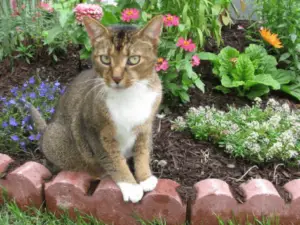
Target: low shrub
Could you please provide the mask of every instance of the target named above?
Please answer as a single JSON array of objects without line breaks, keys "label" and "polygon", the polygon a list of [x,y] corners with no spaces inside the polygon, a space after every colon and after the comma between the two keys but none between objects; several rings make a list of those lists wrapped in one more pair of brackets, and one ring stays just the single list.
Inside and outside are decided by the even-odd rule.
[{"label": "low shrub", "polygon": [[201,140],[210,141],[224,148],[225,152],[233,156],[242,158],[259,163],[275,161],[281,161],[290,163],[295,162],[300,159],[300,110],[291,110],[287,103],[282,105],[273,99],[271,99],[267,102],[266,107],[261,107],[261,98],[255,98],[256,103],[251,107],[248,106],[240,108],[236,108],[229,106],[228,112],[221,111],[209,106],[196,108],[190,108],[184,117],[178,117],[173,123],[172,128],[178,131],[188,129],[193,134],[196,139]]}]

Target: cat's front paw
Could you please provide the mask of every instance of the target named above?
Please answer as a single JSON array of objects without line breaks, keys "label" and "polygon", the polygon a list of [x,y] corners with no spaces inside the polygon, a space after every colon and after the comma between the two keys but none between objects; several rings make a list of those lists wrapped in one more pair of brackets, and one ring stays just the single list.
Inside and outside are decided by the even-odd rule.
[{"label": "cat's front paw", "polygon": [[153,176],[151,176],[145,180],[141,182],[140,183],[141,186],[145,192],[148,192],[154,190],[158,182],[158,179],[156,177],[152,175]]},{"label": "cat's front paw", "polygon": [[121,191],[123,196],[123,200],[126,202],[130,201],[134,203],[135,203],[139,202],[142,198],[144,193],[143,189],[139,184],[135,184],[123,182],[116,183],[119,187]]}]

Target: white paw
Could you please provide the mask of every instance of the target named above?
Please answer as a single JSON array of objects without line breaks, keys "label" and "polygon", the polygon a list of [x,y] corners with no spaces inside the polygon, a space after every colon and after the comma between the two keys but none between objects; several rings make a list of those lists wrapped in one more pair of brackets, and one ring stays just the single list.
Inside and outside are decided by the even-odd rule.
[{"label": "white paw", "polygon": [[158,179],[156,177],[152,175],[153,176],[151,176],[145,180],[141,182],[140,183],[141,186],[145,192],[148,192],[154,190],[158,182]]},{"label": "white paw", "polygon": [[130,201],[134,203],[135,203],[139,202],[142,198],[144,193],[143,190],[143,188],[138,184],[134,184],[123,182],[116,183],[119,187],[121,191],[123,196],[123,200],[126,202]]}]

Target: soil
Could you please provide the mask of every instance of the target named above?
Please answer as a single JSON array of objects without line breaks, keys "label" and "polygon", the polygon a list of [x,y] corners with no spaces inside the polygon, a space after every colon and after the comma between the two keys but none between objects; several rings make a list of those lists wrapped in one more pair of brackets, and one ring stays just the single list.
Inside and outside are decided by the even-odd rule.
[{"label": "soil", "polygon": [[[199,181],[208,178],[217,178],[227,182],[231,187],[233,194],[239,202],[243,202],[244,198],[243,194],[239,188],[240,184],[252,178],[263,178],[272,182],[286,202],[290,201],[290,196],[286,193],[282,187],[285,183],[293,179],[300,178],[300,172],[299,168],[288,168],[279,163],[273,163],[261,165],[256,165],[245,160],[231,158],[229,155],[223,153],[223,150],[208,142],[194,140],[189,132],[175,132],[170,129],[171,121],[178,116],[183,115],[191,106],[208,105],[213,105],[219,109],[226,110],[228,104],[240,107],[251,103],[247,100],[236,96],[232,94],[225,95],[212,89],[220,82],[212,75],[210,62],[202,61],[200,66],[196,70],[201,73],[201,78],[206,86],[206,92],[203,93],[195,89],[190,90],[191,102],[184,105],[175,101],[172,105],[168,104],[170,111],[165,118],[156,120],[154,128],[153,157],[151,164],[154,174],[161,178],[167,178],[178,182],[182,186],[177,190],[185,201],[190,200],[194,197],[193,185]],[[91,67],[91,62],[79,60],[78,47],[74,46],[70,46],[67,55],[60,57],[56,64],[45,52],[44,56],[33,62],[29,65],[21,61],[16,61],[12,72],[9,61],[4,61],[0,63],[0,95],[9,95],[9,88],[20,85],[31,76],[38,72],[41,78],[45,79],[54,80],[59,79],[61,83],[68,84],[81,70]],[[239,21],[230,28],[225,28],[223,31],[224,46],[229,45],[236,48],[241,51],[249,44],[245,37],[245,31],[237,28],[239,24],[247,28],[247,21]],[[30,153],[23,153],[11,154],[17,161],[16,166],[28,160],[32,160],[44,163],[45,160],[37,148]],[[274,92],[271,96],[282,101],[286,101],[293,107],[295,107],[295,102],[286,96]],[[213,40],[209,39],[205,49],[212,52],[218,52],[219,50]]]}]

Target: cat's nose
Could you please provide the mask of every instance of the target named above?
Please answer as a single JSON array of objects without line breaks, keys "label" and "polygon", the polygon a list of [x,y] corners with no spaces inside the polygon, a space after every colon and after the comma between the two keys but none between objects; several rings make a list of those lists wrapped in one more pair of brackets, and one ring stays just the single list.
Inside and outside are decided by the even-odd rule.
[{"label": "cat's nose", "polygon": [[112,78],[116,84],[119,84],[122,79],[122,77],[120,76],[113,76]]}]

